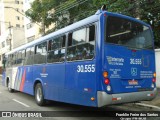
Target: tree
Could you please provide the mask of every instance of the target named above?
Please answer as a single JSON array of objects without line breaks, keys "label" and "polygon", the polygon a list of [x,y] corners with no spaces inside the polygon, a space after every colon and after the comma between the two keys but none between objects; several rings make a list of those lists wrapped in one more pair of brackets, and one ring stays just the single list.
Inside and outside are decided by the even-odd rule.
[{"label": "tree", "polygon": [[154,36],[155,42],[156,47],[160,47],[160,12],[159,14],[160,8],[160,0],[138,0],[140,1],[134,0],[103,0],[99,0],[101,1],[94,0],[94,4],[100,6],[100,4],[107,4],[108,11],[113,12],[121,13],[125,15],[131,16],[132,17],[141,19],[141,20],[146,22],[151,25],[152,28],[154,32]]},{"label": "tree", "polygon": [[[31,9],[27,10],[25,14],[26,14],[26,16],[30,17],[33,22],[37,22],[42,24],[42,29],[40,30],[44,32],[46,27],[47,27],[52,24],[50,23],[55,23],[57,27],[50,31],[49,32],[53,31],[53,30],[61,28],[65,26],[64,22],[65,23],[67,23],[66,26],[67,25],[71,23],[71,17],[67,17],[69,16],[73,16],[69,13],[73,12],[68,9],[72,9],[72,5],[76,5],[75,6],[78,4],[77,0],[36,0],[32,3],[31,4]],[[81,1],[83,0],[79,0]]]},{"label": "tree", "polygon": [[54,0],[36,0],[32,3],[31,4],[31,9],[30,9],[25,12],[26,16],[30,17],[33,22],[37,22],[42,24],[41,33],[42,31],[44,35],[45,33],[45,28],[49,26],[52,22],[53,18],[49,17],[48,12],[49,10],[54,9],[52,8],[56,6],[56,1]]},{"label": "tree", "polygon": [[[84,0],[35,0],[31,5],[31,10],[26,11],[26,15],[30,17],[31,18],[33,22],[38,22],[42,23],[45,32],[45,27],[48,27],[51,23],[55,23],[56,27],[49,31],[48,32],[48,33],[64,27],[75,22],[87,17],[95,13],[103,4],[107,4],[107,10],[111,12],[115,12],[130,16],[141,19],[151,25],[154,32],[155,42],[160,48],[160,13],[157,11],[160,11],[160,0],[138,0],[140,1],[134,0]],[[48,14],[50,10],[51,11],[50,14]]]},{"label": "tree", "polygon": [[158,48],[160,47],[160,12],[159,14],[160,8],[160,0],[143,0],[141,4],[141,9],[142,13],[141,15],[141,19],[151,25],[152,29],[153,29],[155,42],[155,47]]},{"label": "tree", "polygon": [[55,23],[56,27],[44,34],[47,34],[51,32],[64,27],[75,22],[80,20],[91,15],[91,14],[95,13],[96,9],[93,7],[95,7],[93,4],[93,0],[36,0],[32,3],[31,4],[31,9],[27,10],[25,14],[26,14],[26,16],[30,17],[33,22],[37,22],[42,24],[42,29],[40,30],[44,32],[46,27],[47,27],[52,24],[50,23]]}]

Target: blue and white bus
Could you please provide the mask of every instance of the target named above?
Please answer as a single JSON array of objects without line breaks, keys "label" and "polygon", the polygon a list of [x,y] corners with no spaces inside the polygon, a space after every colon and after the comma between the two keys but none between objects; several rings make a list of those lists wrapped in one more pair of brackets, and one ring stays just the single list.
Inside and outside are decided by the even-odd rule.
[{"label": "blue and white bus", "polygon": [[4,72],[2,81],[3,85],[7,86],[9,91],[13,92],[14,90],[23,92],[35,96],[36,103],[41,106],[45,104],[46,100],[50,100],[87,106],[101,107],[107,105],[140,101],[145,100],[152,100],[156,95],[156,81],[155,62],[154,43],[151,28],[149,25],[141,21],[130,17],[115,13],[99,10],[96,14],[89,17],[43,37],[12,50],[6,54],[6,67]]}]

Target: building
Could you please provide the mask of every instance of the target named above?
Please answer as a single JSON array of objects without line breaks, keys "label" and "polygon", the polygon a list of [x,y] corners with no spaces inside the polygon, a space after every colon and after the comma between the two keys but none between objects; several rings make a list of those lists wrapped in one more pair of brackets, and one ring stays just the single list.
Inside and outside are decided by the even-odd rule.
[{"label": "building", "polygon": [[[42,36],[44,32],[45,32],[55,27],[55,24],[51,24],[48,28],[45,28],[45,31],[41,32],[40,33],[40,29],[42,29],[42,25],[43,27],[42,23],[33,23],[29,18],[25,17],[24,19],[25,25],[25,33],[26,41],[29,42],[30,42]],[[30,9],[31,7],[31,3],[35,1],[33,0],[25,0],[24,3],[24,11],[26,11]]]},{"label": "building", "polygon": [[23,0],[0,0],[0,70],[2,67],[3,55],[7,52],[21,45],[26,43],[25,35],[24,22],[24,10],[23,8],[24,4]]},{"label": "building", "polygon": [[[4,54],[9,51],[17,47],[30,42],[42,36],[41,32],[40,34],[40,29],[42,26],[42,24],[40,23],[34,23],[25,15],[25,11],[26,11],[31,8],[31,3],[35,0],[0,0],[0,75],[1,73],[1,69],[3,65],[2,63]],[[55,25],[53,24],[46,29],[46,31],[52,29]]]},{"label": "building", "polygon": [[[36,39],[37,38],[41,37],[42,36],[39,31],[41,27],[41,24],[39,23],[33,23],[29,18],[25,17],[24,19],[25,25],[25,33],[26,41],[29,42],[30,42]],[[24,0],[24,11],[26,11],[31,8],[31,3],[35,0]]]}]

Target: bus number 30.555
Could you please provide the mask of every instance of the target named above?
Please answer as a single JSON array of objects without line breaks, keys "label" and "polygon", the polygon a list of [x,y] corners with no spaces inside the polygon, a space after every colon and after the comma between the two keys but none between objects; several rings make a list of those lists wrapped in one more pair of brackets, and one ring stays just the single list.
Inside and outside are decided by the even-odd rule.
[{"label": "bus number 30.555", "polygon": [[91,65],[78,65],[77,68],[77,72],[95,72],[95,65],[93,64]]}]

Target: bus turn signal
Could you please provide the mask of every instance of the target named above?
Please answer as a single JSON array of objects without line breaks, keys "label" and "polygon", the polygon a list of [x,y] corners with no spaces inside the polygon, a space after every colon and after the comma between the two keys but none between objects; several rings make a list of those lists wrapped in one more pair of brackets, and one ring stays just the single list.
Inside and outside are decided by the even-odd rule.
[{"label": "bus turn signal", "polygon": [[103,73],[103,77],[106,78],[108,77],[108,72],[104,71]]},{"label": "bus turn signal", "polygon": [[156,73],[155,74],[154,72],[153,77],[156,77]]}]

